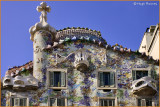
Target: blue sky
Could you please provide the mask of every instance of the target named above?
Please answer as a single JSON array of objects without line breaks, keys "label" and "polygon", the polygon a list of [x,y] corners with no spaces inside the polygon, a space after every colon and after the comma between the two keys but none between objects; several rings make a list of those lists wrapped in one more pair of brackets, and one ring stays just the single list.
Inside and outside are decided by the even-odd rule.
[{"label": "blue sky", "polygon": [[[47,4],[51,7],[51,11],[48,15],[48,23],[53,27],[58,30],[67,27],[87,27],[91,29],[101,31],[102,37],[106,40],[108,44],[113,45],[117,43],[132,50],[137,50],[140,44],[144,33],[147,27],[151,25],[155,25],[159,23],[159,5],[158,1],[148,2],[151,3],[157,3],[157,5],[147,5],[146,6],[146,1],[139,1],[141,2],[135,1],[47,1]],[[33,59],[33,44],[30,38],[29,28],[39,21],[40,13],[36,11],[36,7],[42,2],[39,1],[2,1],[1,4],[1,63],[1,77],[5,76],[5,73],[9,67],[18,66],[22,65]],[[144,3],[145,5],[139,5]]]}]

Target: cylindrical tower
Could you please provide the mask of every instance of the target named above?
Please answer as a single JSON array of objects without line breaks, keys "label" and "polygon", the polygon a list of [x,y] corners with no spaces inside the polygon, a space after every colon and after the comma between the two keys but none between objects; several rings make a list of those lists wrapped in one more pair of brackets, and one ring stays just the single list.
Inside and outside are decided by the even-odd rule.
[{"label": "cylindrical tower", "polygon": [[34,48],[33,55],[34,55],[33,58],[33,76],[41,82],[42,82],[42,80],[45,75],[45,70],[47,61],[46,58],[46,53],[43,49],[47,47],[47,46],[52,44],[54,39],[55,33],[56,35],[56,30],[52,27],[46,22],[47,20],[47,12],[50,12],[50,7],[45,4],[47,3],[43,2],[42,2],[40,6],[37,7],[37,11],[40,12],[41,12],[40,20],[41,21],[35,24],[35,25],[31,27],[29,31],[31,35],[31,39],[33,42],[33,50]]}]

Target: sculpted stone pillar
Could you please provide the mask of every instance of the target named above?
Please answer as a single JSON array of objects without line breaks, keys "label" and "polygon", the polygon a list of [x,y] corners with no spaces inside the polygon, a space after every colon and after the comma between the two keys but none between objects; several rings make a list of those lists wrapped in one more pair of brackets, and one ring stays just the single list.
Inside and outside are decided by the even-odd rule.
[{"label": "sculpted stone pillar", "polygon": [[34,48],[33,55],[34,55],[33,58],[33,76],[41,82],[45,82],[45,80],[43,79],[45,75],[46,71],[44,70],[46,67],[47,60],[46,59],[46,52],[42,50],[45,48],[49,45],[51,45],[53,43],[56,32],[57,31],[46,22],[47,20],[47,12],[50,12],[50,7],[45,4],[47,3],[43,2],[39,5],[41,6],[37,6],[37,11],[40,12],[41,12],[40,20],[41,21],[35,24],[35,25],[31,27],[29,31],[31,35],[30,39],[33,41],[33,50]]}]

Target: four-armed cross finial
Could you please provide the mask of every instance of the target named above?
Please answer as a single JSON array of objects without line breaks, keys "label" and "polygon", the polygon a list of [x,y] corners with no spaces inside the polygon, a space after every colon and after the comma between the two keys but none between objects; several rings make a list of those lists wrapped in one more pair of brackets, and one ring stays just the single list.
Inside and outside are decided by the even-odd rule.
[{"label": "four-armed cross finial", "polygon": [[47,20],[47,12],[50,12],[51,8],[48,6],[47,5],[45,2],[43,2],[39,5],[41,6],[37,6],[37,11],[40,12],[41,12],[40,21],[40,22],[44,22],[42,21],[46,22]]}]

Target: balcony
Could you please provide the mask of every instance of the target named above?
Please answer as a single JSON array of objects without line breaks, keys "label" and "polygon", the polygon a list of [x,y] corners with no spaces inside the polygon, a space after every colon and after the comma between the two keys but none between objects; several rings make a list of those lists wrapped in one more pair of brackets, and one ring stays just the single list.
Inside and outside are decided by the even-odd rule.
[{"label": "balcony", "polygon": [[21,76],[16,76],[13,81],[13,87],[15,90],[24,89],[25,85],[24,82],[24,78]]},{"label": "balcony", "polygon": [[10,75],[6,75],[4,78],[3,83],[3,87],[6,88],[12,88],[13,84],[13,80],[11,76]]},{"label": "balcony", "polygon": [[84,51],[77,51],[79,52],[75,53],[75,60],[74,65],[76,68],[78,70],[82,72],[83,72],[87,70],[89,66],[89,63],[87,59],[88,59],[88,54]]},{"label": "balcony", "polygon": [[38,87],[38,83],[39,81],[31,75],[23,77],[23,76],[18,75],[15,77],[9,76],[11,75],[6,75],[3,80],[3,87],[6,89],[14,89],[15,91],[19,91],[32,90],[36,90]]},{"label": "balcony", "polygon": [[26,77],[28,78],[25,80],[26,89],[27,88],[29,90],[36,90],[38,87],[38,83],[39,81],[31,75],[30,75]]},{"label": "balcony", "polygon": [[132,83],[132,87],[131,85],[132,90],[131,91],[134,95],[141,96],[152,96],[156,94],[157,92],[157,86],[156,88],[157,81],[150,77],[146,76],[147,77],[143,77],[137,80],[134,80]]}]

